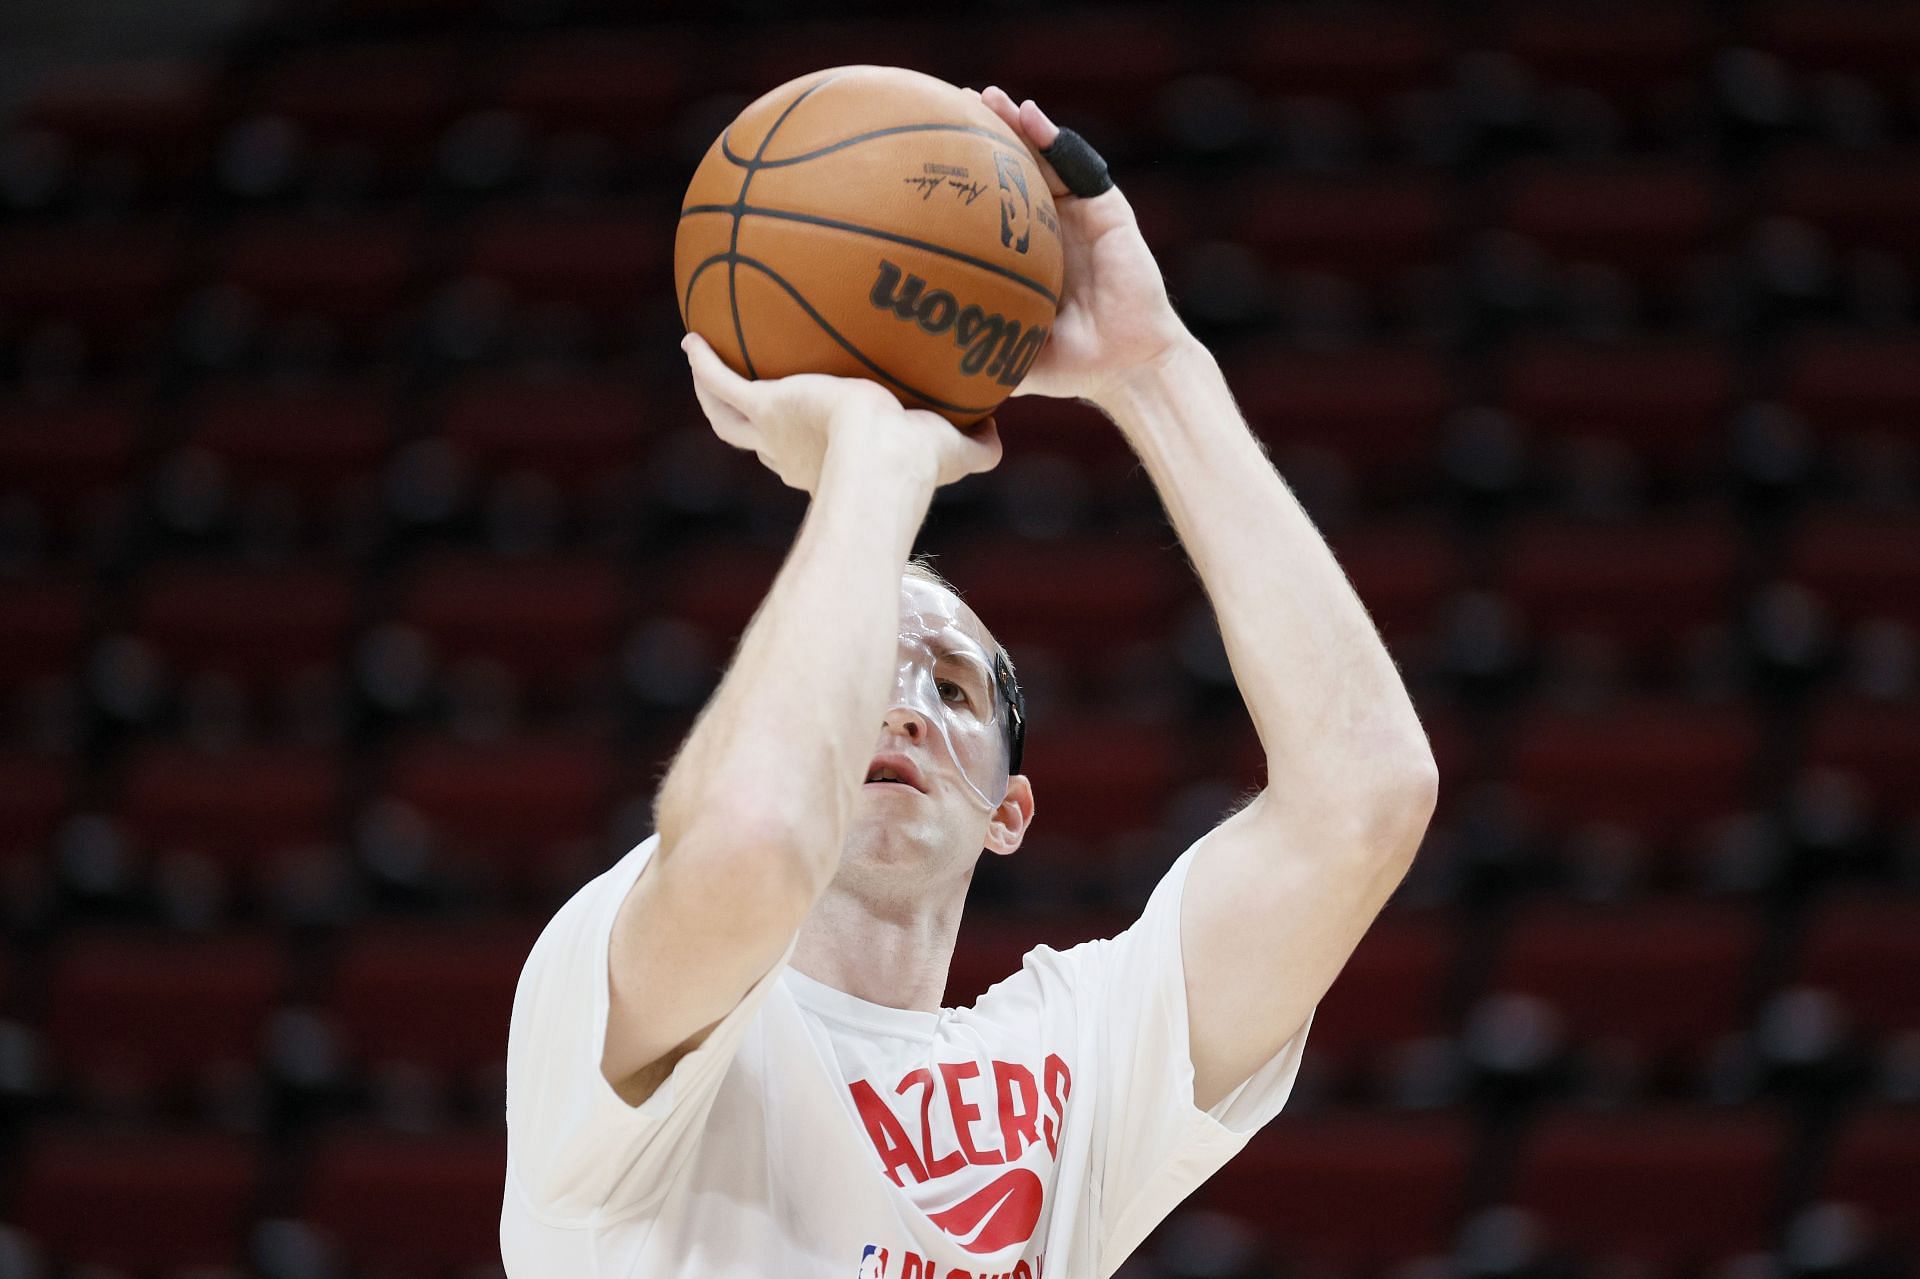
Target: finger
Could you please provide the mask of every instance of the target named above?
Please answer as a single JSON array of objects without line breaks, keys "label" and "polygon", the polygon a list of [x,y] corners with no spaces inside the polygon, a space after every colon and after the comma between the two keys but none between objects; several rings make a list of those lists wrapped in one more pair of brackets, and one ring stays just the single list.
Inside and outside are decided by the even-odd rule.
[{"label": "finger", "polygon": [[981,101],[1006,123],[1024,143],[1047,184],[1051,194],[1057,199],[1070,195],[1070,190],[1051,164],[1040,152],[1041,147],[1049,145],[1058,134],[1058,128],[1035,108],[1034,127],[1039,127],[1042,122],[1051,130],[1044,141],[1037,140],[1030,128],[1021,105],[1014,102],[1008,94],[997,86],[990,86],[980,93]]},{"label": "finger", "polygon": [[697,389],[703,387],[717,399],[744,414],[754,400],[753,384],[727,366],[700,335],[689,332],[680,344],[687,356]]},{"label": "finger", "polygon": [[1032,99],[1026,99],[1018,108],[1023,131],[1032,142],[1043,149],[1052,145],[1059,135],[1060,129],[1037,105]]}]

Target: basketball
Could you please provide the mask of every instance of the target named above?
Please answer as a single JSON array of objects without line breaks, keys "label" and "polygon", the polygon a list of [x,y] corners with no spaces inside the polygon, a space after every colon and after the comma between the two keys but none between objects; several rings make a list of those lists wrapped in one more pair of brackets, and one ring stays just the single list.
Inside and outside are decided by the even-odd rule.
[{"label": "basketball", "polygon": [[1056,213],[1046,182],[1022,140],[972,94],[933,77],[896,67],[854,66],[818,71],[777,88],[749,105],[714,142],[693,176],[680,213],[675,246],[676,292],[683,322],[744,377],[771,378],[806,372],[868,378],[889,387],[909,407],[931,409],[963,427],[986,417],[1016,386],[1046,344],[1062,286],[1063,256]]}]

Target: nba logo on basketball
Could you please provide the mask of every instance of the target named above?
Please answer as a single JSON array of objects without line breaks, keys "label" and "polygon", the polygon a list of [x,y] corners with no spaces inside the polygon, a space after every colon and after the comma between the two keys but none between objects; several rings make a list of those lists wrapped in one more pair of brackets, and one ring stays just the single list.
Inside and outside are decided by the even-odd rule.
[{"label": "nba logo on basketball", "polygon": [[865,1246],[856,1279],[886,1279],[888,1251],[872,1243]]},{"label": "nba logo on basketball", "polygon": [[1032,206],[1025,177],[1017,161],[1003,152],[995,151],[994,156],[1001,199],[1001,243],[1023,254],[1028,250],[1031,234]]}]

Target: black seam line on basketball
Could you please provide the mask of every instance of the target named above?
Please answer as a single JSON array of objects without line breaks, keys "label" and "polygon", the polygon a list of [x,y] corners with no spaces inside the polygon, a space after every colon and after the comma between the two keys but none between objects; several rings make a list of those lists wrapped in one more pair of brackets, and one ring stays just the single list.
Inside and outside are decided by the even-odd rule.
[{"label": "black seam line on basketball", "polygon": [[756,160],[756,167],[761,169],[794,165],[878,138],[908,133],[927,132],[952,132],[984,137],[1013,149],[1025,150],[1017,138],[991,130],[974,126],[943,123],[918,123],[879,129],[856,135],[803,154],[772,160]]},{"label": "black seam line on basketball", "polygon": [[[737,342],[748,377],[757,380],[758,375],[746,343],[737,300],[737,256],[741,214],[733,214],[730,238],[728,282],[730,308]],[[795,109],[814,92],[835,80],[838,76],[830,76],[800,93],[782,111],[767,131],[752,161],[746,168],[736,202],[744,210],[747,192],[762,157],[776,134]],[[723,152],[727,151],[726,140],[731,128],[731,123],[722,135]]]},{"label": "black seam line on basketball", "polygon": [[739,265],[759,270],[784,289],[803,310],[832,338],[879,378],[934,407],[965,414],[983,414],[991,411],[994,405],[976,406],[957,405],[934,397],[892,375],[857,348],[812,307],[801,293],[783,277],[760,261],[743,255],[734,255]]},{"label": "black seam line on basketball", "polygon": [[721,252],[710,256],[697,265],[690,275],[683,304],[683,313],[689,311],[692,291],[699,277],[709,267],[731,261],[734,255],[726,252]]},{"label": "black seam line on basketball", "polygon": [[681,215],[715,212],[733,213],[736,231],[744,215],[755,215],[836,229],[893,242],[971,265],[1018,283],[1058,306],[1057,296],[1040,283],[1002,266],[931,242],[871,227],[798,212],[741,204],[735,205],[696,205],[683,208]]}]

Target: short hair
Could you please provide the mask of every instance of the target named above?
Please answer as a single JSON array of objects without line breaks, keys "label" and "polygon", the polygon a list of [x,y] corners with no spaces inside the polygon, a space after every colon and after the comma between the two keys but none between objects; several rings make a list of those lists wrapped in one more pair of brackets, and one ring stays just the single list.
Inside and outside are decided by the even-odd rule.
[{"label": "short hair", "polygon": [[[1026,728],[1026,706],[1010,656],[989,629],[986,634],[993,645],[995,681],[1002,699],[1009,712],[1004,734],[1008,750],[1010,774],[1017,774],[1022,766]],[[903,567],[903,575],[938,587],[964,600],[961,591],[933,567],[928,556],[924,554],[911,557]]]}]

